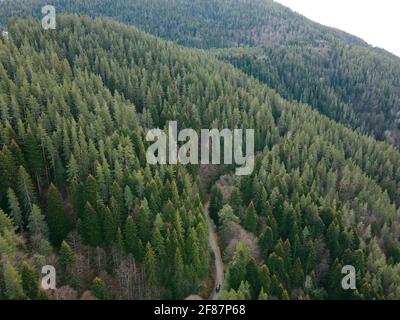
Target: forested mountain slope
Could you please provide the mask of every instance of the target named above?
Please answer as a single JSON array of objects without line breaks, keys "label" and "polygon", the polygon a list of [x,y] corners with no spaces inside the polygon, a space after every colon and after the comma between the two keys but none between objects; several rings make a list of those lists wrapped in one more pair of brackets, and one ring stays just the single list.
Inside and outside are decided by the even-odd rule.
[{"label": "forested mountain slope", "polygon": [[[136,25],[148,32],[167,39],[176,41],[182,45],[199,48],[226,48],[247,45],[256,45],[266,43],[278,44],[327,41],[338,40],[345,40],[352,44],[367,45],[361,40],[343,32],[334,30],[315,23],[270,0],[142,0],[127,1],[123,0],[94,0],[90,1],[72,0],[56,0],[51,3],[60,12],[82,13],[92,16],[106,16],[127,23]],[[1,23],[6,23],[11,16],[42,16],[41,7],[48,3],[43,0],[25,0],[9,1],[5,0],[3,4]]]},{"label": "forested mountain slope", "polygon": [[[255,147],[259,153],[254,174],[237,180],[228,204],[215,202],[217,190],[213,189],[210,210],[220,229],[228,232],[234,224],[241,225],[256,237],[261,253],[257,260],[241,242],[228,266],[223,295],[228,298],[399,298],[400,275],[399,211],[400,153],[392,147],[347,129],[304,105],[287,102],[272,90],[229,65],[196,50],[186,49],[115,22],[85,17],[59,16],[57,30],[46,31],[34,20],[13,20],[9,28],[9,39],[0,39],[0,204],[1,298],[43,298],[47,295],[37,288],[38,271],[45,264],[57,265],[59,288],[52,297],[79,297],[92,294],[99,298],[180,298],[209,289],[210,268],[206,223],[201,203],[202,193],[196,167],[168,166],[150,166],[146,163],[144,135],[146,129],[165,126],[168,120],[177,120],[180,128],[254,128],[256,133]],[[357,270],[358,291],[345,292],[341,288],[341,265],[353,264]]]},{"label": "forested mountain slope", "polygon": [[[56,6],[58,12],[84,13],[93,16],[104,16],[137,26],[148,32],[187,46],[206,49],[215,48],[258,47],[258,50],[241,49],[240,54],[230,50],[223,52],[222,58],[263,81],[276,90],[284,97],[309,104],[324,114],[353,128],[367,132],[380,140],[385,140],[400,147],[400,59],[382,50],[374,49],[361,40],[348,34],[313,22],[270,0],[137,0],[133,1],[117,0],[56,0],[51,3]],[[3,3],[0,9],[0,20],[4,25],[12,15],[41,17],[41,6],[48,3],[44,0],[8,0]]]}]

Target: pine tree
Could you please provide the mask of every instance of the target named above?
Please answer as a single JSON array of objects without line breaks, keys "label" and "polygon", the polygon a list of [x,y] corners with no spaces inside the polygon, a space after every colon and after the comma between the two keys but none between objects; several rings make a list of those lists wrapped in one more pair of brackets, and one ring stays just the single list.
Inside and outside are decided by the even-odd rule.
[{"label": "pine tree", "polygon": [[84,209],[83,218],[82,216],[80,231],[82,236],[86,243],[93,246],[99,246],[102,242],[101,226],[100,221],[98,214],[89,202],[87,202]]},{"label": "pine tree", "polygon": [[91,290],[95,297],[96,297],[101,300],[106,300],[110,299],[110,295],[108,290],[104,282],[101,278],[97,277],[93,279],[91,287]]},{"label": "pine tree", "polygon": [[292,283],[294,288],[302,288],[305,280],[305,277],[304,272],[302,267],[301,262],[299,258],[298,257],[295,261],[293,271],[293,278]]},{"label": "pine tree", "polygon": [[104,244],[107,246],[111,246],[116,240],[118,225],[118,221],[113,216],[109,208],[107,207],[103,207],[101,211],[102,211],[103,228]]},{"label": "pine tree", "polygon": [[182,256],[180,251],[177,247],[175,254],[173,268],[173,298],[178,299],[182,298],[185,290],[185,285],[184,264]]},{"label": "pine tree", "polygon": [[250,288],[250,284],[246,281],[242,281],[237,291],[237,300],[249,300],[251,299]]},{"label": "pine tree", "polygon": [[31,237],[40,236],[46,238],[48,234],[48,229],[47,224],[46,224],[44,215],[42,214],[40,209],[37,205],[33,204],[32,210],[30,216],[29,215],[28,228]]},{"label": "pine tree", "polygon": [[3,269],[4,292],[6,297],[11,300],[14,300],[25,299],[25,296],[23,291],[22,282],[21,276],[17,271],[11,264],[10,262],[6,262],[6,263]]},{"label": "pine tree", "polygon": [[228,276],[227,276],[230,286],[235,290],[237,290],[244,279],[246,279],[247,265],[251,258],[251,254],[247,246],[243,242],[239,242],[237,246],[232,260],[227,271]]},{"label": "pine tree", "polygon": [[244,227],[249,231],[253,233],[255,233],[257,229],[257,217],[255,208],[253,203],[252,201],[247,209],[244,221]]},{"label": "pine tree", "polygon": [[66,213],[61,195],[55,186],[51,184],[48,192],[47,203],[47,220],[49,228],[49,236],[50,240],[54,246],[59,247],[61,243],[66,237],[69,231],[69,222],[68,217]]},{"label": "pine tree", "polygon": [[120,186],[116,181],[112,184],[111,193],[111,209],[114,217],[118,217],[119,223],[122,225],[125,221],[127,217],[128,213],[128,211],[125,207],[124,197],[123,188],[122,190]]},{"label": "pine tree", "polygon": [[262,234],[259,239],[259,244],[262,250],[264,255],[267,256],[269,255],[271,249],[273,248],[274,244],[274,238],[272,229],[268,226],[267,226]]},{"label": "pine tree", "polygon": [[124,232],[124,241],[125,249],[127,253],[131,253],[139,262],[143,261],[144,255],[144,250],[143,245],[141,241],[138,236],[138,233],[137,228],[131,216],[128,216],[127,220],[126,221]]},{"label": "pine tree", "polygon": [[0,149],[0,175],[1,179],[0,180],[0,204],[3,204],[5,199],[3,199],[7,192],[8,188],[12,187],[15,183],[15,175],[18,170],[17,167],[16,161],[9,149],[5,145],[1,151]]},{"label": "pine tree", "polygon": [[221,191],[219,187],[215,186],[211,189],[210,199],[209,210],[210,216],[214,221],[215,225],[219,225],[218,212],[222,209],[223,205],[223,196]]},{"label": "pine tree", "polygon": [[39,279],[38,274],[24,261],[22,264],[21,269],[21,273],[22,285],[25,295],[30,299],[34,300],[38,299],[40,295],[39,292],[39,285],[38,287]]},{"label": "pine tree", "polygon": [[118,228],[116,237],[116,241],[115,241],[117,249],[118,249],[120,253],[121,252],[124,250],[124,241],[122,233],[120,228]]},{"label": "pine tree", "polygon": [[75,284],[75,277],[74,273],[75,261],[75,255],[74,253],[66,241],[62,241],[59,254],[59,260],[63,277],[64,277],[66,283],[74,286]]},{"label": "pine tree", "polygon": [[125,204],[128,211],[129,213],[133,208],[134,202],[134,198],[131,190],[128,185],[127,187],[126,185],[124,193],[125,199]]},{"label": "pine tree", "polygon": [[246,267],[246,274],[245,278],[248,282],[250,285],[250,291],[251,299],[255,300],[258,296],[261,289],[261,283],[260,279],[259,270],[256,262],[253,257],[248,263]]},{"label": "pine tree", "polygon": [[14,223],[18,228],[22,230],[23,228],[23,220],[22,213],[20,208],[19,201],[13,189],[9,188],[7,193],[10,212],[13,219]]},{"label": "pine tree", "polygon": [[144,202],[140,208],[139,211],[137,219],[138,229],[138,233],[140,240],[144,243],[145,243],[150,240],[151,232],[151,225],[150,223],[151,213],[146,201],[144,201]]},{"label": "pine tree", "polygon": [[159,284],[159,280],[157,266],[157,258],[155,253],[150,243],[147,243],[146,250],[145,261],[144,263],[145,267],[146,281],[148,293],[148,297],[150,298],[154,298],[155,290]]},{"label": "pine tree", "polygon": [[240,190],[236,187],[234,187],[231,192],[230,198],[229,199],[229,203],[236,215],[238,215],[242,204],[242,198]]},{"label": "pine tree", "polygon": [[268,294],[266,293],[265,292],[263,288],[262,287],[259,295],[258,300],[268,300]]},{"label": "pine tree", "polygon": [[95,178],[91,175],[89,175],[86,180],[85,183],[82,198],[83,209],[85,209],[85,207],[88,202],[92,204],[93,205],[97,204],[97,199],[99,191],[99,189]]},{"label": "pine tree", "polygon": [[20,199],[23,208],[24,214],[25,217],[29,217],[30,214],[33,209],[33,206],[36,202],[36,197],[33,185],[31,179],[29,175],[26,171],[24,167],[20,166],[18,172],[18,195]]},{"label": "pine tree", "polygon": [[262,288],[266,295],[268,295],[270,290],[271,285],[271,281],[270,274],[268,267],[266,265],[262,265],[260,268],[259,273],[260,284]]},{"label": "pine tree", "polygon": [[3,210],[0,207],[0,235],[7,231],[11,231],[14,232],[14,228],[15,228],[13,221],[9,216],[5,214]]},{"label": "pine tree", "polygon": [[218,215],[219,217],[219,221],[221,225],[222,226],[223,226],[233,221],[234,222],[239,223],[239,218],[235,215],[233,210],[231,206],[230,205],[226,205],[219,211]]},{"label": "pine tree", "polygon": [[164,238],[159,229],[157,228],[156,228],[153,233],[152,240],[152,246],[159,260],[159,264],[162,265],[164,265],[165,260],[166,256],[166,251]]}]

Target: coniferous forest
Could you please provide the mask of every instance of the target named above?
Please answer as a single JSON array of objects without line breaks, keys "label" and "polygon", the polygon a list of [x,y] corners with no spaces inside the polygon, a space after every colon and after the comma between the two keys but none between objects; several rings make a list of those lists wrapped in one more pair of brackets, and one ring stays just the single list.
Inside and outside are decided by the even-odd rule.
[{"label": "coniferous forest", "polygon": [[[44,300],[49,299],[184,299],[188,297],[236,300],[342,299],[347,300],[400,300],[400,58],[343,32],[319,25],[270,0],[112,0],[53,0],[58,13],[56,30],[44,30],[40,22],[44,0],[6,0],[0,3],[0,24],[9,34],[0,38],[0,299]],[[177,121],[179,129],[226,128],[255,129],[255,169],[250,176],[236,176],[232,166],[204,165],[150,165],[146,159],[146,133],[153,128],[167,129],[168,121]],[[57,289],[48,291],[41,286],[42,266],[54,266],[57,271]],[[355,267],[357,288],[350,290],[342,289],[342,267],[351,265]],[[209,244],[210,233],[215,233],[221,256]],[[223,282],[215,266],[223,264]],[[218,282],[222,286],[218,295],[212,295]]]}]

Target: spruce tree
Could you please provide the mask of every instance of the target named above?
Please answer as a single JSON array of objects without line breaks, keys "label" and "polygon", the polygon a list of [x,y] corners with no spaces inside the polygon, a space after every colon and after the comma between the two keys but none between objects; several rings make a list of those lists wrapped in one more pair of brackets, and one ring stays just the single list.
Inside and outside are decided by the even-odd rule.
[{"label": "spruce tree", "polygon": [[102,243],[101,222],[98,214],[96,210],[92,206],[88,201],[85,206],[83,216],[81,222],[81,234],[86,243],[93,246],[97,246]]},{"label": "spruce tree", "polygon": [[21,271],[22,286],[25,294],[28,298],[34,300],[38,299],[40,295],[39,292],[39,277],[37,273],[24,261],[22,264]]},{"label": "spruce tree", "polygon": [[6,262],[3,268],[3,272],[4,290],[5,295],[8,299],[13,300],[25,299],[25,295],[23,290],[22,283],[21,275],[18,272],[13,266],[10,262]]},{"label": "spruce tree", "polygon": [[148,292],[147,293],[149,298],[154,298],[155,291],[157,287],[159,284],[159,273],[157,269],[157,257],[150,243],[147,243],[146,250],[144,265],[145,267],[146,280],[147,288]]},{"label": "spruce tree", "polygon": [[101,208],[102,214],[104,243],[107,246],[111,246],[114,242],[115,244],[117,234],[118,222],[116,218],[114,218],[109,208],[103,206],[102,210]]},{"label": "spruce tree", "polygon": [[128,216],[128,217],[125,224],[124,233],[124,241],[125,249],[127,253],[131,253],[134,257],[137,257],[137,251],[138,241],[139,241],[137,229],[132,217],[133,216]]},{"label": "spruce tree", "polygon": [[24,167],[20,166],[18,172],[18,179],[17,183],[18,187],[18,193],[24,213],[24,217],[28,218],[30,214],[33,209],[33,206],[36,202],[36,197],[34,189],[31,178],[27,172]]},{"label": "spruce tree", "polygon": [[62,241],[59,254],[59,260],[63,277],[64,277],[66,283],[74,286],[75,284],[75,279],[74,270],[76,258],[74,253],[66,241]]},{"label": "spruce tree", "polygon": [[140,240],[144,243],[145,243],[150,240],[151,232],[151,225],[150,221],[151,217],[151,213],[146,201],[144,201],[141,207],[140,207],[137,219],[138,229],[138,233]]},{"label": "spruce tree", "polygon": [[67,214],[64,207],[63,201],[61,195],[55,186],[51,184],[48,192],[47,203],[47,220],[49,228],[49,238],[54,246],[59,247],[61,243],[66,237],[69,231],[69,222]]},{"label": "spruce tree", "polygon": [[93,279],[91,287],[91,290],[95,297],[101,300],[106,300],[110,299],[110,295],[108,290],[107,287],[102,279],[98,277],[97,277]]},{"label": "spruce tree", "polygon": [[9,207],[12,219],[13,219],[15,226],[22,230],[23,228],[23,220],[22,213],[20,208],[19,201],[13,189],[9,188],[7,194]]},{"label": "spruce tree", "polygon": [[215,186],[211,189],[210,199],[209,210],[210,216],[213,220],[216,225],[219,225],[218,212],[222,209],[223,205],[223,196],[221,191],[219,187]]},{"label": "spruce tree", "polygon": [[253,233],[255,233],[257,229],[257,217],[255,208],[254,206],[252,201],[246,211],[244,222],[244,227],[249,231]]},{"label": "spruce tree", "polygon": [[234,187],[231,192],[231,194],[229,200],[229,205],[231,206],[237,216],[239,213],[239,211],[242,204],[242,198],[240,190],[236,187]]},{"label": "spruce tree", "polygon": [[183,295],[185,291],[185,283],[184,264],[183,259],[180,251],[177,247],[175,254],[173,265],[173,298],[178,299],[184,298],[183,297]]},{"label": "spruce tree", "polygon": [[48,227],[45,221],[45,218],[40,209],[37,205],[33,204],[32,210],[29,217],[28,222],[28,229],[31,237],[38,236],[40,236],[46,238],[48,235]]}]

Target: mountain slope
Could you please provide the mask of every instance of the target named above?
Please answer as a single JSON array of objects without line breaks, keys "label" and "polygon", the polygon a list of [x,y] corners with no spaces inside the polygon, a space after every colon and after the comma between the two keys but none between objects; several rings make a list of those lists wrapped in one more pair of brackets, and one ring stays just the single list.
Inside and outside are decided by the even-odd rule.
[{"label": "mountain slope", "polygon": [[[146,129],[165,126],[168,120],[177,120],[180,128],[255,128],[255,147],[258,154],[255,174],[235,180],[236,200],[229,202],[219,216],[219,228],[226,231],[239,224],[255,237],[262,256],[256,260],[241,243],[228,264],[223,294],[228,297],[263,298],[398,298],[400,257],[398,205],[399,201],[400,153],[390,146],[373,140],[332,121],[305,105],[287,102],[272,90],[229,65],[196,50],[186,49],[123,25],[103,19],[94,20],[88,17],[60,16],[57,31],[45,31],[35,20],[14,20],[9,27],[10,37],[0,41],[0,105],[1,109],[0,208],[12,218],[26,242],[25,248],[11,246],[10,222],[2,222],[0,248],[3,256],[0,286],[1,298],[36,297],[26,286],[17,290],[24,269],[21,260],[37,271],[43,262],[57,265],[61,284],[73,287],[80,295],[89,289],[99,298],[183,298],[189,294],[209,289],[208,243],[197,167],[151,166],[146,164],[144,134]],[[357,291],[343,292],[340,286],[341,266],[349,264],[356,266],[360,285]],[[305,279],[311,279],[311,286],[304,287]],[[64,288],[56,297],[71,291]],[[213,210],[222,209],[211,203]]]},{"label": "mountain slope", "polygon": [[[233,63],[247,73],[265,82],[287,99],[293,99],[309,104],[330,118],[367,133],[380,140],[385,140],[400,147],[400,59],[382,50],[372,48],[359,39],[340,31],[317,24],[272,1],[266,0],[149,0],[124,1],[98,0],[87,2],[79,0],[57,0],[53,2],[59,12],[83,13],[93,16],[104,16],[135,25],[151,33],[187,46],[206,49],[213,48],[226,48],[243,46],[261,47],[257,50],[242,49],[239,54],[229,50],[222,53],[222,58]],[[40,7],[47,3],[43,0],[5,1],[0,10],[3,25],[12,15],[41,17]]]},{"label": "mountain slope", "polygon": [[[345,40],[352,44],[367,45],[363,41],[346,33],[319,25],[270,0],[190,0],[137,0],[133,1],[113,0],[95,0],[88,2],[77,0],[56,0],[52,2],[58,12],[81,13],[96,17],[105,16],[126,23],[133,24],[148,32],[169,40],[173,40],[182,45],[206,49],[211,48],[233,47],[245,45],[255,45],[264,43],[281,44],[311,42],[318,43],[322,41]],[[41,7],[47,4],[44,0],[27,0],[7,1],[3,3],[1,23],[6,24],[9,18],[14,15],[24,17],[30,16],[41,17]]]}]

